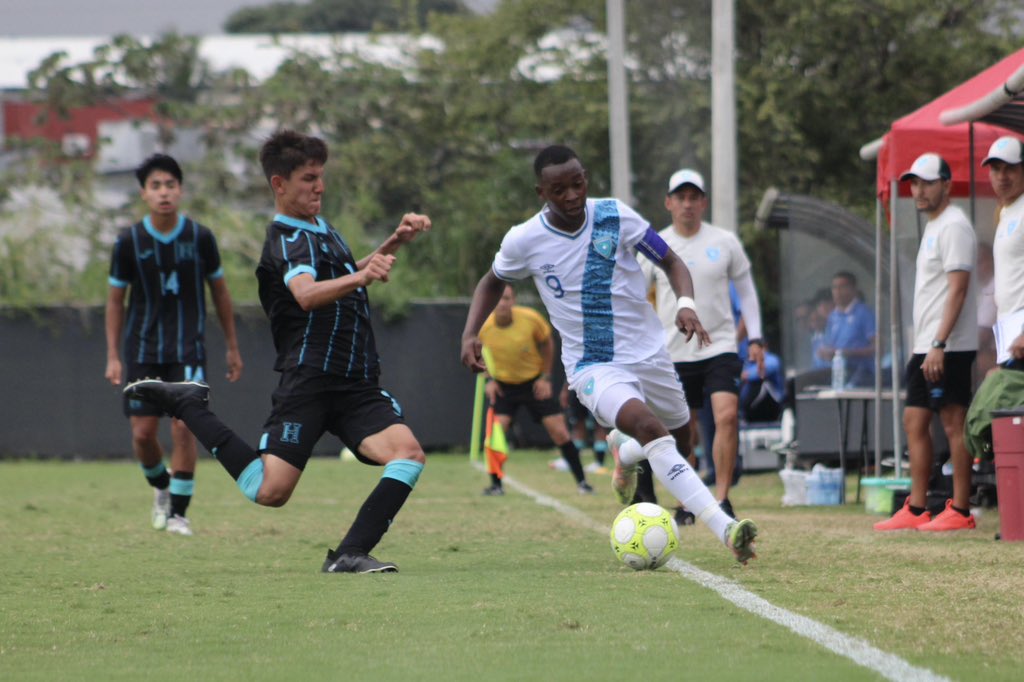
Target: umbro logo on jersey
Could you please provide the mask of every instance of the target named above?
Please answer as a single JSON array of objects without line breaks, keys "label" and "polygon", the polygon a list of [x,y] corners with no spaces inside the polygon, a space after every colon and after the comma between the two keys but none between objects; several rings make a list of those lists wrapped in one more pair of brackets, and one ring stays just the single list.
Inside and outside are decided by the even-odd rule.
[{"label": "umbro logo on jersey", "polygon": [[145,260],[154,255],[154,249],[147,249],[139,252],[139,260]]},{"label": "umbro logo on jersey", "polygon": [[706,254],[710,262],[717,262],[721,255],[720,249],[716,247],[708,247],[706,250]]},{"label": "umbro logo on jersey", "polygon": [[609,237],[602,237],[596,239],[591,243],[596,252],[602,257],[609,260],[613,259],[616,246],[614,238]]},{"label": "umbro logo on jersey", "polygon": [[555,269],[556,266],[553,264],[545,264],[540,267],[541,271],[546,273],[551,271]]},{"label": "umbro logo on jersey", "polygon": [[1020,223],[1020,219],[1018,219],[1013,221],[1008,224],[1006,233],[1008,237],[1015,232],[1018,227]]}]

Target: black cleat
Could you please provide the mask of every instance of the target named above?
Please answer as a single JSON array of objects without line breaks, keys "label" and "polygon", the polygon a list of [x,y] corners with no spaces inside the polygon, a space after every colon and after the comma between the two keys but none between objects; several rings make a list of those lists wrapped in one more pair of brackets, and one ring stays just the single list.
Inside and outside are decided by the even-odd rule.
[{"label": "black cleat", "polygon": [[482,494],[485,496],[503,496],[505,493],[503,487],[496,484],[484,489]]},{"label": "black cleat", "polygon": [[169,415],[178,417],[181,409],[186,403],[196,401],[203,403],[209,402],[209,386],[205,383],[193,381],[175,382],[165,382],[161,380],[147,378],[130,383],[122,390],[129,398],[139,400],[159,408]]},{"label": "black cleat", "polygon": [[735,520],[736,518],[731,502],[727,498],[719,502],[719,505],[723,512]]},{"label": "black cleat", "polygon": [[349,552],[339,554],[330,549],[322,567],[322,573],[354,573],[358,574],[375,573],[398,573],[398,568],[393,562],[382,562],[367,554]]},{"label": "black cleat", "polygon": [[689,526],[694,525],[696,520],[695,515],[681,506],[677,506],[674,511],[674,516],[677,526]]}]

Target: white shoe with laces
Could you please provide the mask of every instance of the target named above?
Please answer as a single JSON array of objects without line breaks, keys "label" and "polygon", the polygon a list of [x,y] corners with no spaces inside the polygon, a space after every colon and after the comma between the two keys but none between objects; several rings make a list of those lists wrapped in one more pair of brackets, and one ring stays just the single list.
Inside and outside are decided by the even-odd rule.
[{"label": "white shoe with laces", "polygon": [[167,528],[168,520],[170,513],[170,494],[169,489],[154,489],[154,501],[151,515],[152,527],[157,530],[163,530]]},{"label": "white shoe with laces", "polygon": [[166,529],[167,532],[184,536],[191,536],[194,534],[191,528],[189,519],[186,517],[178,515],[173,515],[167,520]]}]

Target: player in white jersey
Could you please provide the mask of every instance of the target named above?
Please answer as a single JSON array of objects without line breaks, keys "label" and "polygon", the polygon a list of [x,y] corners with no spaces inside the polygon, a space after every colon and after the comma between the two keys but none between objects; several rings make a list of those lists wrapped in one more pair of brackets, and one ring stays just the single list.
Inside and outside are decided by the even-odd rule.
[{"label": "player in white jersey", "polygon": [[[697,311],[711,338],[711,344],[701,346],[677,333],[674,322],[674,295],[669,282],[660,269],[648,261],[642,264],[647,283],[655,286],[656,306],[676,372],[683,384],[689,407],[696,409],[704,408],[704,396],[709,394],[714,424],[713,442],[705,444],[711,451],[714,464],[716,496],[726,513],[735,516],[728,497],[737,462],[739,441],[739,393],[743,364],[748,358],[757,363],[758,373],[764,376],[764,351],[761,329],[761,315],[749,260],[739,240],[733,233],[703,221],[708,202],[702,175],[690,169],[681,169],[670,177],[665,203],[673,222],[658,233],[688,267],[695,283]],[[739,358],[729,282],[734,284],[739,297],[741,315],[749,337],[747,356]]]},{"label": "player in white jersey", "polygon": [[562,337],[562,357],[570,387],[601,424],[614,427],[636,439],[638,448],[621,450],[612,482],[621,503],[630,502],[636,485],[636,465],[644,458],[665,487],[712,530],[743,564],[753,557],[757,527],[749,520],[737,521],[726,515],[680,453],[689,447],[689,414],[682,388],[675,376],[660,323],[645,298],[646,290],[636,251],[656,261],[667,272],[676,294],[677,324],[688,339],[696,336],[702,344],[710,341],[695,312],[689,270],[641,216],[616,199],[587,199],[587,174],[575,153],[565,146],[552,146],[541,151],[534,163],[538,195],[546,204],[536,216],[508,231],[491,269],[479,282],[474,293],[462,339],[462,361],[475,372],[484,370],[478,333],[486,317],[496,305],[507,282],[532,276],[553,324]]},{"label": "player in white jersey", "polygon": [[[949,531],[971,529],[976,525],[970,511],[971,475],[972,461],[964,440],[965,419],[972,397],[972,367],[978,346],[977,323],[977,287],[974,272],[977,256],[976,237],[972,225],[962,210],[950,204],[951,172],[947,163],[938,155],[926,152],[899,179],[909,181],[917,210],[929,217],[922,235],[916,265],[913,308],[914,328],[913,355],[906,365],[907,395],[903,418],[909,452],[912,488],[904,507],[890,518],[873,526],[880,531],[917,529],[923,531]],[[946,509],[932,518],[927,508],[927,494],[933,466],[932,413],[938,413],[949,444],[953,470],[953,499],[946,501]]]},{"label": "player in white jersey", "polygon": [[[1001,318],[1024,309],[1024,145],[1017,137],[1005,136],[996,140],[991,146],[983,165],[988,166],[991,183],[1001,207],[1000,216],[993,244],[995,299],[997,314]],[[1011,367],[1024,370],[1024,328],[1009,345],[1012,358]]]}]

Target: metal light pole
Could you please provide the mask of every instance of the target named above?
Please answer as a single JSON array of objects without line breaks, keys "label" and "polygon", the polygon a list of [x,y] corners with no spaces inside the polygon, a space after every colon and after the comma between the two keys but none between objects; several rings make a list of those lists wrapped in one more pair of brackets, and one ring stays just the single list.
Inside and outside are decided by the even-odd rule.
[{"label": "metal light pole", "polygon": [[625,42],[625,17],[623,0],[607,0],[606,13],[608,40],[608,84],[612,195],[629,205],[633,205],[633,197],[631,189],[631,178],[629,105],[626,74],[624,64]]},{"label": "metal light pole", "polygon": [[717,226],[734,232],[738,231],[737,210],[737,180],[734,51],[734,0],[712,0],[712,82],[711,86],[712,118],[711,199],[711,218]]}]

